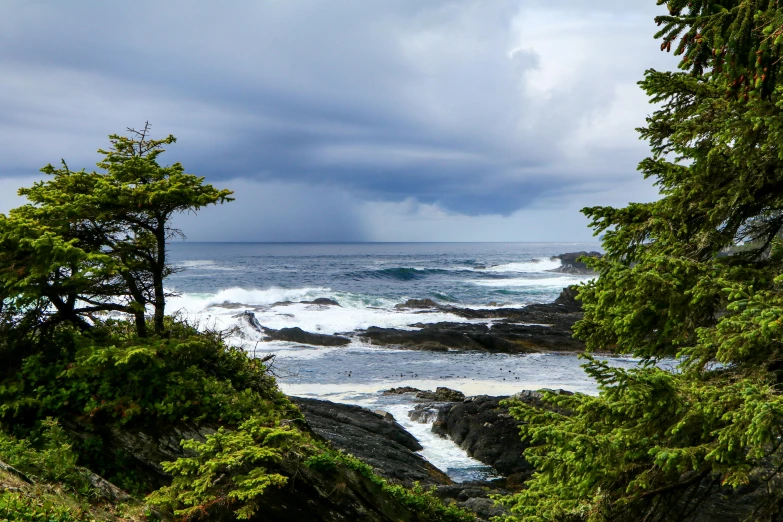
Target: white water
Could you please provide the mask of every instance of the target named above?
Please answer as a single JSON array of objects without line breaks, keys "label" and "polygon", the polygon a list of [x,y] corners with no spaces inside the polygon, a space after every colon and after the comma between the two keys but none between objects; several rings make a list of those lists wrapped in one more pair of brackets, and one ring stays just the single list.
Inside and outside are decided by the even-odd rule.
[{"label": "white water", "polygon": [[480,286],[506,288],[507,287],[516,287],[563,288],[570,285],[592,279],[592,277],[575,278],[574,276],[562,276],[560,277],[553,277],[536,279],[524,278],[514,278],[495,280],[482,280],[474,281],[471,283]]},{"label": "white water", "polygon": [[[327,288],[247,290],[239,288],[232,288],[213,294],[184,294],[170,300],[169,311],[179,312],[192,321],[198,321],[224,330],[236,325],[235,315],[251,310],[260,324],[268,328],[277,329],[289,327],[299,327],[307,331],[326,334],[348,333],[374,326],[387,328],[412,329],[409,324],[460,321],[465,321],[456,315],[432,310],[399,310],[394,308],[395,302],[390,300],[374,299],[343,292],[333,292]],[[297,301],[309,301],[324,297],[335,299],[341,306],[305,304]],[[248,337],[261,339],[252,332],[246,332]]]},{"label": "white water", "polygon": [[549,271],[560,267],[561,263],[559,259],[542,259],[534,261],[509,263],[493,266],[486,269],[487,272],[510,273],[518,272],[523,273],[531,273]]}]

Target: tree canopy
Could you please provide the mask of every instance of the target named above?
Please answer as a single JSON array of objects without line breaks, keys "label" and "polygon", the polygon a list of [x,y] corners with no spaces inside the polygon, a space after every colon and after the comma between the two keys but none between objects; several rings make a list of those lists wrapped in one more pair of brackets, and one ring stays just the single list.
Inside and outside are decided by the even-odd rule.
[{"label": "tree canopy", "polygon": [[198,210],[206,206],[231,201],[232,192],[203,183],[205,178],[186,173],[180,163],[162,167],[157,161],[165,145],[175,144],[176,138],[150,139],[148,125],[141,130],[128,129],[130,136],[110,135],[110,148],[101,151],[100,172],[71,171],[64,160],[58,169],[49,164],[41,170],[51,177],[19,191],[30,202],[0,217],[0,280],[4,310],[12,310],[11,315],[37,321],[40,327],[67,321],[83,329],[91,326],[85,316],[99,312],[115,311],[133,314],[138,335],[147,336],[146,315],[148,306],[152,306],[154,331],[159,334],[164,331],[165,297],[164,279],[173,272],[166,255],[166,243],[182,233],[171,225],[173,214]]},{"label": "tree canopy", "polygon": [[586,315],[574,332],[587,343],[588,352],[612,352],[640,357],[642,364],[632,371],[614,368],[589,355],[586,370],[599,382],[600,396],[549,396],[550,409],[535,409],[518,403],[511,410],[524,421],[523,434],[537,444],[526,453],[538,470],[526,491],[504,500],[515,512],[507,520],[687,520],[710,502],[743,497],[745,511],[736,519],[770,520],[783,509],[783,398],[780,393],[783,382],[783,241],[780,236],[783,223],[783,81],[779,74],[783,52],[783,9],[777,0],[663,0],[670,14],[657,17],[662,50],[681,54],[680,72],[647,71],[641,85],[658,108],[639,131],[653,153],[638,168],[660,188],[659,201],[633,204],[624,208],[596,207],[584,209],[597,235],[602,233],[605,258],[587,260],[601,275],[579,289]]}]

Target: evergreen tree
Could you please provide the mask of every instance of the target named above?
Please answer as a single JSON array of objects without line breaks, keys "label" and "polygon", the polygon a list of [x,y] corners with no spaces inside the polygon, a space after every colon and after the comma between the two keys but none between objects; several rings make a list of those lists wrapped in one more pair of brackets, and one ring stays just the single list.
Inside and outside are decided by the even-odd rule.
[{"label": "evergreen tree", "polygon": [[[165,311],[164,279],[174,271],[166,257],[166,243],[182,233],[171,225],[171,217],[177,213],[198,210],[208,205],[231,201],[231,191],[217,189],[203,182],[204,178],[185,173],[180,162],[164,167],[156,162],[164,147],[177,141],[173,136],[158,140],[149,138],[149,123],[140,132],[130,128],[131,137],[110,135],[111,148],[98,151],[105,157],[97,164],[104,172],[71,171],[65,162],[58,169],[49,164],[41,170],[52,177],[20,191],[31,203],[13,210],[8,218],[0,220],[0,237],[5,240],[0,266],[4,284],[4,306],[30,306],[18,300],[27,295],[40,301],[33,309],[46,316],[47,322],[67,320],[82,328],[90,327],[83,315],[104,311],[123,311],[134,315],[138,336],[147,336],[145,313],[148,305],[154,308],[153,322],[155,333],[163,334]],[[58,312],[53,316],[47,312],[51,307]]]},{"label": "evergreen tree", "polygon": [[[504,500],[514,513],[508,520],[687,520],[717,495],[742,496],[747,520],[772,520],[783,511],[783,342],[783,239],[783,81],[779,72],[783,55],[783,8],[777,0],[659,0],[670,12],[657,18],[662,49],[682,56],[679,73],[648,71],[640,84],[659,107],[639,132],[651,143],[652,155],[640,163],[640,170],[660,188],[661,200],[622,208],[598,207],[584,209],[597,234],[604,234],[605,258],[587,260],[601,275],[578,292],[586,313],[574,330],[588,345],[587,372],[599,382],[600,396],[549,396],[549,410],[517,404],[511,410],[525,422],[522,433],[536,444],[526,454],[538,471],[524,492]],[[608,351],[640,357],[644,363],[634,370],[614,369],[588,353]],[[677,367],[675,372],[655,364],[667,361]]]}]

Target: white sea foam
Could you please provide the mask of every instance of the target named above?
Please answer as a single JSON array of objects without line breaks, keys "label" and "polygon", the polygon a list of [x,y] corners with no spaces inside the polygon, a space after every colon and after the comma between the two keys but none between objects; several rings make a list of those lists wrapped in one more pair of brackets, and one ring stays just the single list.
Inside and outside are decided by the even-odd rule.
[{"label": "white sea foam", "polygon": [[561,267],[561,263],[559,259],[542,259],[540,260],[532,260],[528,262],[518,262],[498,265],[486,268],[486,272],[513,273],[530,273],[543,272]]},{"label": "white sea foam", "polygon": [[189,313],[203,312],[208,308],[226,303],[243,305],[247,307],[260,306],[267,306],[278,302],[307,300],[311,300],[320,297],[328,296],[331,291],[329,288],[311,288],[293,289],[273,288],[262,290],[255,289],[251,290],[236,287],[222,290],[215,294],[209,293],[184,293],[177,297],[171,299],[169,309],[174,310],[183,309]]},{"label": "white sea foam", "polygon": [[[394,301],[341,292],[333,292],[327,288],[247,290],[239,288],[231,288],[212,294],[183,294],[170,300],[169,311],[178,311],[186,317],[217,328],[229,328],[239,324],[235,316],[244,311],[252,311],[260,324],[271,329],[298,327],[306,331],[327,334],[345,333],[368,328],[372,326],[391,328],[409,329],[409,324],[448,321],[463,321],[457,315],[436,311],[394,310]],[[341,306],[315,305],[303,303],[298,301],[311,301],[321,296],[336,300]],[[244,327],[245,337],[250,340],[256,340],[264,337]],[[287,302],[291,304],[270,305]]]},{"label": "white sea foam", "polygon": [[472,281],[474,285],[493,287],[528,287],[551,288],[562,288],[580,282],[592,279],[592,277],[558,276],[560,277],[542,278],[535,279],[531,278],[516,278]]}]

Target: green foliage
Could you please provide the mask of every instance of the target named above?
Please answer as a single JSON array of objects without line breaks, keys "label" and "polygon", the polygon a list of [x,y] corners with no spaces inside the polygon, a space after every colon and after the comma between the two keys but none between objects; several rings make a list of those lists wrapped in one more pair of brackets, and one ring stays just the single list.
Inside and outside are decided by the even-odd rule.
[{"label": "green foliage", "polygon": [[[783,346],[780,333],[783,314],[783,115],[783,84],[778,74],[783,55],[783,6],[768,0],[673,0],[665,2],[671,14],[658,17],[664,49],[674,48],[684,56],[680,73],[648,71],[640,84],[659,108],[639,132],[652,146],[652,155],[640,163],[640,170],[660,187],[661,200],[621,208],[597,207],[584,209],[597,234],[603,234],[604,259],[585,259],[601,276],[579,289],[585,315],[574,330],[591,351],[612,351],[642,358],[644,365],[634,370],[613,369],[589,356],[586,371],[599,382],[600,396],[549,396],[547,409],[515,404],[511,412],[526,422],[521,433],[535,444],[525,453],[538,470],[525,491],[503,500],[514,512],[506,520],[683,520],[698,507],[709,488],[758,488],[752,520],[770,520],[783,503],[783,398]],[[665,361],[677,371],[664,371],[653,364]]]},{"label": "green foliage", "polygon": [[49,500],[44,500],[14,492],[0,492],[0,522],[91,522],[95,520],[91,515],[85,513],[81,510],[53,502]]},{"label": "green foliage", "polygon": [[171,320],[167,337],[138,338],[128,324],[111,322],[99,324],[89,334],[71,330],[57,339],[62,352],[53,360],[38,353],[27,357],[13,377],[0,382],[0,421],[11,423],[53,415],[69,414],[82,421],[95,424],[125,424],[133,422],[149,424],[188,420],[236,424],[256,410],[258,404],[270,402],[291,408],[261,363],[248,357],[239,349],[227,346],[219,332],[201,331],[180,322]]},{"label": "green foliage", "polygon": [[623,371],[589,357],[587,372],[601,384],[601,396],[551,394],[546,398],[552,409],[538,409],[523,403],[509,402],[511,414],[526,422],[521,431],[534,445],[524,454],[537,469],[537,475],[520,494],[502,500],[516,514],[509,520],[585,520],[592,521],[636,519],[650,509],[658,519],[675,519],[687,510],[685,505],[664,502],[664,493],[676,493],[718,473],[723,484],[734,486],[746,485],[754,473],[752,462],[766,458],[770,448],[777,445],[779,420],[783,417],[783,399],[773,386],[751,378],[730,382],[720,379],[710,383],[691,381],[671,372],[652,367]]},{"label": "green foliage", "polygon": [[656,36],[662,39],[661,50],[674,51],[674,55],[683,55],[679,68],[690,71],[697,76],[706,76],[730,96],[744,99],[766,97],[777,88],[780,71],[779,57],[783,51],[783,17],[777,0],[658,0],[659,5],[665,4],[669,11],[669,15],[657,16],[656,21],[662,28]]},{"label": "green foliage", "polygon": [[307,440],[306,436],[289,424],[281,426],[280,411],[272,410],[263,415],[254,415],[244,422],[234,432],[221,428],[203,443],[193,440],[183,441],[183,447],[195,453],[195,457],[181,458],[173,462],[163,463],[164,470],[174,476],[172,484],[153,493],[150,497],[152,503],[174,508],[175,514],[189,517],[202,513],[207,513],[212,505],[228,505],[234,508],[238,519],[249,519],[258,509],[257,501],[268,487],[281,487],[287,483],[288,477],[269,469],[279,463],[289,454],[300,450]]},{"label": "green foliage", "polygon": [[0,460],[23,472],[29,477],[34,479],[65,484],[74,489],[86,493],[89,489],[89,484],[82,473],[76,467],[78,456],[73,450],[71,442],[63,430],[55,420],[47,419],[42,422],[42,430],[38,437],[39,441],[38,448],[34,448],[30,439],[18,439],[0,431]]},{"label": "green foliage", "polygon": [[132,493],[147,493],[154,489],[136,460],[122,450],[107,442],[111,429],[143,431],[151,433],[184,423],[195,423],[206,426],[236,426],[260,411],[274,410],[289,418],[300,418],[300,414],[277,388],[274,380],[259,361],[250,358],[239,349],[227,346],[220,333],[209,331],[198,332],[195,328],[172,319],[166,337],[139,338],[130,324],[119,322],[99,323],[87,332],[61,327],[53,340],[57,346],[26,357],[8,377],[0,380],[0,430],[13,431],[17,436],[34,442],[38,434],[39,421],[48,416],[62,419],[81,433],[74,450],[79,463]]},{"label": "green foliage", "polygon": [[121,311],[135,315],[137,332],[142,337],[146,335],[145,309],[149,305],[154,308],[154,331],[160,335],[164,331],[165,300],[164,279],[173,272],[166,255],[166,242],[182,233],[171,226],[171,218],[176,213],[196,211],[206,206],[231,201],[231,191],[217,189],[204,183],[204,178],[185,173],[181,163],[165,166],[158,165],[158,158],[164,151],[162,147],[176,142],[173,136],[158,140],[150,139],[148,123],[141,132],[129,129],[131,137],[110,135],[111,148],[98,151],[105,156],[97,165],[105,172],[70,171],[65,161],[59,169],[49,164],[41,170],[52,178],[19,191],[30,203],[11,211],[10,217],[0,219],[0,293],[5,305],[20,309],[30,308],[45,318],[44,324],[68,321],[86,330],[90,325],[83,317],[96,312]]},{"label": "green foliage", "polygon": [[340,451],[324,450],[311,456],[305,461],[305,465],[324,474],[334,474],[342,467],[356,472],[380,486],[382,491],[390,496],[417,515],[418,520],[430,522],[471,522],[476,520],[474,515],[453,505],[445,506],[433,493],[434,488],[428,491],[423,489],[418,482],[410,490],[398,484],[392,484],[375,474],[371,466],[352,455]]},{"label": "green foliage", "polygon": [[[27,324],[34,324],[48,316],[48,323],[71,321],[81,326],[86,324],[80,319],[76,303],[77,295],[92,300],[102,295],[104,299],[113,297],[118,293],[108,287],[117,269],[110,257],[103,253],[86,251],[78,246],[78,239],[63,233],[62,228],[25,216],[23,211],[8,218],[0,214],[0,311],[4,311],[3,320],[10,322],[20,322],[20,316],[28,319]],[[107,309],[123,307],[107,304]]]},{"label": "green foliage", "polygon": [[208,516],[215,506],[229,506],[239,519],[247,519],[257,513],[263,493],[268,487],[281,487],[288,483],[288,476],[281,470],[283,461],[302,461],[303,465],[327,476],[336,476],[348,470],[355,472],[379,486],[380,490],[416,514],[418,520],[430,522],[468,522],[476,520],[473,515],[455,506],[446,506],[430,491],[425,491],[417,483],[410,489],[389,482],[375,474],[371,466],[350,454],[329,449],[296,428],[290,419],[282,419],[279,410],[254,416],[233,431],[221,428],[204,442],[184,441],[183,446],[197,455],[162,464],[165,470],[174,476],[172,484],[151,494],[148,499],[154,504],[174,510],[175,514],[190,517]]}]

